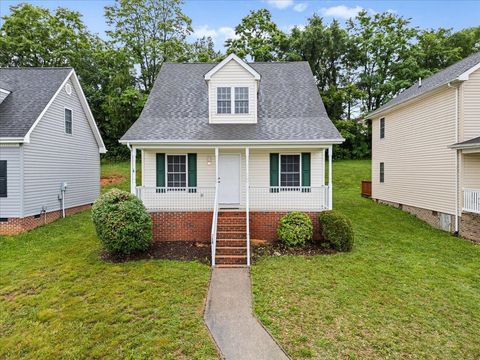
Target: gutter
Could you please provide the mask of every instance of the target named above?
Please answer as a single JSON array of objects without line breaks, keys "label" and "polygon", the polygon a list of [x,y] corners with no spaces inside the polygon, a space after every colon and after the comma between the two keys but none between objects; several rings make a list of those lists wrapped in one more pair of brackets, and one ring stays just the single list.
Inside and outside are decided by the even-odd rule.
[{"label": "gutter", "polygon": [[[457,237],[459,233],[459,220],[460,198],[460,193],[459,195],[460,187],[460,181],[459,177],[461,158],[459,158],[459,152],[457,148],[455,151],[455,224],[454,233]],[[459,86],[453,87],[450,82],[447,84],[449,88],[455,88],[455,140],[457,144],[459,141]]]},{"label": "gutter", "polygon": [[341,144],[346,140],[341,138],[339,139],[309,140],[119,140],[119,143],[129,146],[132,144],[142,144],[154,146],[156,145],[160,146],[165,145],[197,145],[202,146],[227,145],[250,145],[254,144],[263,145],[322,145]]}]

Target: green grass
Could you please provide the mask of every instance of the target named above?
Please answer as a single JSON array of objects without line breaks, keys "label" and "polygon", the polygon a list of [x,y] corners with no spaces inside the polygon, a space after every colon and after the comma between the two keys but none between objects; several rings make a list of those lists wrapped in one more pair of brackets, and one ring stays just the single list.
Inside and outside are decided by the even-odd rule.
[{"label": "green grass", "polygon": [[359,197],[360,180],[370,178],[370,161],[341,161],[334,164],[334,207],[353,219],[356,238],[352,253],[309,257],[277,257],[265,258],[252,268],[253,286],[256,313],[271,332],[294,358],[425,358],[474,359],[480,356],[480,247],[430,227],[414,217],[399,210]]},{"label": "green grass", "polygon": [[[118,188],[125,191],[130,191],[130,162],[126,161],[116,162],[102,161],[101,166],[101,177],[103,178],[115,176],[120,176],[124,179],[121,183],[117,184],[110,184],[102,187],[102,193],[106,192],[114,188]],[[141,164],[137,162],[136,170],[137,168],[137,185],[141,184]]]},{"label": "green grass", "polygon": [[[0,237],[0,358],[65,359],[93,358],[112,359],[128,358],[133,359],[155,358],[170,359],[209,359],[219,357],[202,319],[210,272],[209,266],[195,262],[184,262],[160,260],[139,261],[116,264],[102,261],[100,257],[100,247],[88,211],[67,218],[18,236]],[[128,163],[103,165],[102,174],[122,174],[128,176]],[[116,186],[128,190],[128,180]]]}]

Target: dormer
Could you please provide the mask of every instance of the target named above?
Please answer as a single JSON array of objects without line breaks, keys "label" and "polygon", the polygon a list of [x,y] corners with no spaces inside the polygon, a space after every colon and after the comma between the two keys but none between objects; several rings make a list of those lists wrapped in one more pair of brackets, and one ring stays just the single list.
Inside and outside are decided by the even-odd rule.
[{"label": "dormer", "polygon": [[208,72],[205,77],[208,86],[209,106],[209,122],[213,124],[240,124],[257,123],[257,96],[260,79],[260,74],[244,61],[234,54],[231,54]]},{"label": "dormer", "polygon": [[0,88],[0,104],[5,100],[10,93],[10,91]]}]

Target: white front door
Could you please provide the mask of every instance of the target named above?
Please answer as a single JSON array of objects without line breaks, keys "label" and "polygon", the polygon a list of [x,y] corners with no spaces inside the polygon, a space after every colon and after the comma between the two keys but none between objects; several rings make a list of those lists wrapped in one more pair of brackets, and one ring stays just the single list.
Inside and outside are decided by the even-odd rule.
[{"label": "white front door", "polygon": [[218,190],[219,204],[228,205],[240,205],[240,170],[241,158],[240,154],[219,154],[219,188]]}]

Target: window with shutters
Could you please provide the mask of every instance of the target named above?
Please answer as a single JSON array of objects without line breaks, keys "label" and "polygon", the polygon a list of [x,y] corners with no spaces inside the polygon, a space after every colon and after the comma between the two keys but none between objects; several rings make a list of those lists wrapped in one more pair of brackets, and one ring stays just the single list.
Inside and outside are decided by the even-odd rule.
[{"label": "window with shutters", "polygon": [[0,160],[0,197],[7,197],[7,161],[5,160]]},{"label": "window with shutters", "polygon": [[67,108],[65,108],[64,118],[65,124],[65,133],[68,134],[72,134],[72,110]]},{"label": "window with shutters", "polygon": [[286,155],[280,154],[280,187],[300,187],[301,174],[300,155],[295,154],[295,155],[290,154]]},{"label": "window with shutters", "polygon": [[167,187],[172,188],[186,188],[187,184],[187,155],[167,155]]}]

